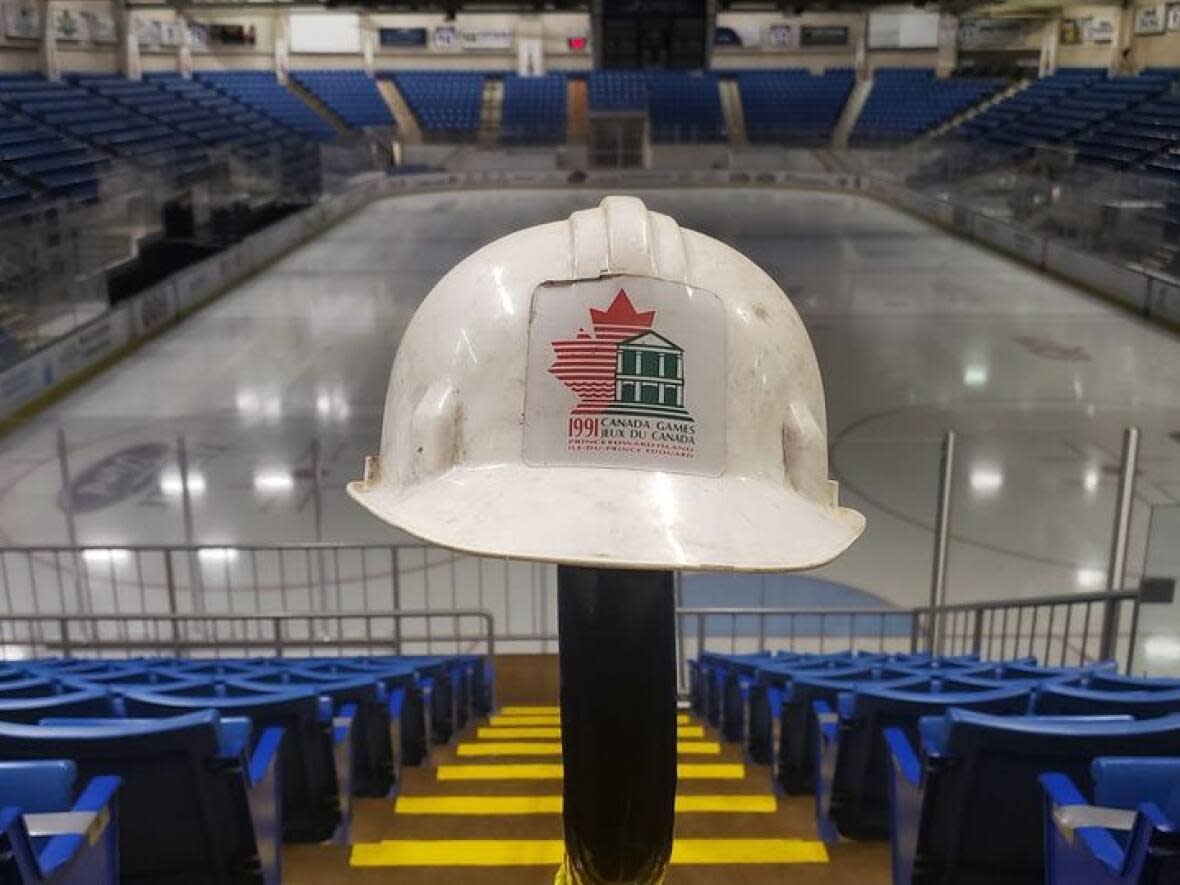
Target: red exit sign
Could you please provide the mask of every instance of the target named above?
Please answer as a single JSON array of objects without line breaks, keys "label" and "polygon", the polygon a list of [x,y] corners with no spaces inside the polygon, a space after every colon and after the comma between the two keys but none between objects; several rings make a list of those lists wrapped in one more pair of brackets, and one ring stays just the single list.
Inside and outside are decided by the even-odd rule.
[{"label": "red exit sign", "polygon": [[588,46],[588,37],[570,37],[567,41],[569,49],[572,51],[585,51]]}]

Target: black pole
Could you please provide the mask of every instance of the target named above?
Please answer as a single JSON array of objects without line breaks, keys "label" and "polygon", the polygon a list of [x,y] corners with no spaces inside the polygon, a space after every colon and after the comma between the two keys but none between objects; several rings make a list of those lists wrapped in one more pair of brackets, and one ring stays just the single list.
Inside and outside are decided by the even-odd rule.
[{"label": "black pole", "polygon": [[562,733],[564,765],[564,830],[566,850],[566,878],[575,885],[651,885],[662,881],[672,851],[677,768],[675,597],[673,573],[562,566],[558,571]]}]

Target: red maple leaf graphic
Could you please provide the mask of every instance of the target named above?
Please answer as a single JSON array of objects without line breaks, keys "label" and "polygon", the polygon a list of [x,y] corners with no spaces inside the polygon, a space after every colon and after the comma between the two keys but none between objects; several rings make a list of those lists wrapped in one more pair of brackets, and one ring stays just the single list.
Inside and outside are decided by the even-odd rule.
[{"label": "red maple leaf graphic", "polygon": [[607,310],[589,309],[594,335],[581,328],[573,339],[552,341],[557,358],[548,371],[573,391],[579,400],[571,414],[598,414],[606,410],[615,399],[615,377],[618,343],[650,330],[655,316],[655,311],[637,312],[625,291],[621,288]]}]

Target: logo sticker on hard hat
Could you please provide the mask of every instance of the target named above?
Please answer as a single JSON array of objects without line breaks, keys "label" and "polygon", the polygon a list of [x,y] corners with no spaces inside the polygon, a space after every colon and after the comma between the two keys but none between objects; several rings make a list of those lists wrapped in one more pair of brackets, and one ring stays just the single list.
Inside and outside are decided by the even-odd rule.
[{"label": "logo sticker on hard hat", "polygon": [[724,465],[725,320],[723,307],[715,294],[679,284],[645,277],[617,277],[542,286],[534,293],[530,326],[524,443],[524,460],[533,465],[621,466],[710,475],[720,475]]}]

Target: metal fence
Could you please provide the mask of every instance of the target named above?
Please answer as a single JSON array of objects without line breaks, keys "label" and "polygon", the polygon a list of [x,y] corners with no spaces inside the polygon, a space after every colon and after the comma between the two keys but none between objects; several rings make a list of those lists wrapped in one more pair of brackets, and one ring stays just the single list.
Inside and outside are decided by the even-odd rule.
[{"label": "metal fence", "polygon": [[[424,545],[299,544],[271,546],[24,547],[0,549],[0,657],[74,653],[125,655],[148,653],[217,655],[284,654],[444,653],[481,651],[556,652],[556,576],[554,566],[462,555]],[[1043,664],[1066,665],[1113,658],[1129,673],[1134,665],[1139,628],[1139,593],[1130,590],[1000,600],[916,608],[678,608],[678,653],[682,681],[687,662],[704,651],[733,652],[862,650],[977,655],[988,661],[1034,654]]]}]

